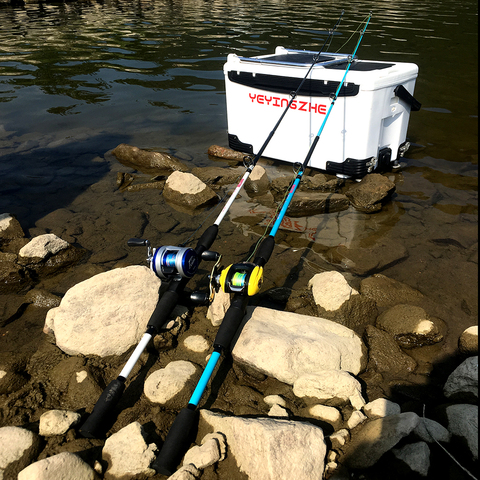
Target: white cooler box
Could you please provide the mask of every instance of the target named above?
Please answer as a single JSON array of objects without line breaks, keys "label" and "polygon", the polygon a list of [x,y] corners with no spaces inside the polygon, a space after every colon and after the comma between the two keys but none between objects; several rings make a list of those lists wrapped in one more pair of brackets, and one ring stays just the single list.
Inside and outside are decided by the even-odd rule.
[{"label": "white cooler box", "polygon": [[[358,60],[354,59],[309,163],[311,167],[341,176],[360,178],[372,171],[397,164],[397,158],[402,156],[408,147],[406,136],[410,112],[421,108],[413,96],[418,69],[416,64]],[[225,75],[229,145],[232,149],[251,154],[258,153],[289,102],[291,93],[296,91],[312,63],[316,52],[294,50],[276,47],[275,54],[248,58],[229,53],[224,69]],[[334,94],[345,73],[349,55],[324,53],[318,60],[264,152],[263,156],[283,161],[303,163],[310,147],[322,124]]]}]

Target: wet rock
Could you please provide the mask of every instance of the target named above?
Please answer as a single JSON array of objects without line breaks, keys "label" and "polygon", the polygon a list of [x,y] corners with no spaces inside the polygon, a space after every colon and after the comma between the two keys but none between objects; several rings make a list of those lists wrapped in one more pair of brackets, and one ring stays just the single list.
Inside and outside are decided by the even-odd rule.
[{"label": "wet rock", "polygon": [[45,277],[57,273],[62,269],[64,269],[76,263],[85,255],[85,251],[71,245],[67,242],[54,234],[44,234],[34,238],[20,250],[17,261],[19,265],[23,266],[35,276]]},{"label": "wet rock", "polygon": [[21,226],[15,216],[8,213],[0,214],[0,248],[9,243],[13,239],[23,238],[25,235]]},{"label": "wet rock", "polygon": [[76,371],[70,376],[66,393],[64,396],[64,406],[70,408],[78,409],[82,408],[92,408],[102,393],[102,388],[99,386],[88,367],[83,367]]},{"label": "wet rock", "polygon": [[21,295],[6,295],[1,292],[3,294],[0,298],[0,327],[4,326],[11,322],[17,315],[22,307],[25,303],[25,297]]},{"label": "wet rock", "polygon": [[301,422],[269,418],[252,418],[230,417],[204,410],[200,411],[201,422],[209,426],[214,431],[221,431],[225,436],[227,441],[229,453],[234,457],[241,472],[256,480],[289,480],[293,477],[297,480],[309,480],[322,477],[326,452],[326,447],[323,433],[321,429],[310,424]]},{"label": "wet rock", "polygon": [[197,167],[192,169],[191,173],[203,182],[212,188],[216,188],[237,183],[241,178],[245,172],[245,169],[241,167],[237,168],[204,167]]},{"label": "wet rock", "polygon": [[174,172],[167,179],[163,193],[164,198],[167,202],[193,210],[217,203],[219,199],[216,193],[209,187],[195,176],[189,173]]},{"label": "wet rock", "polygon": [[44,260],[48,257],[57,253],[62,250],[67,248],[69,244],[54,234],[44,234],[46,235],[41,235],[34,238],[24,247],[20,250],[19,255],[20,257],[29,258],[38,258]]},{"label": "wet rock", "polygon": [[[297,192],[310,192],[315,191],[316,193],[323,192],[337,192],[338,188],[338,179],[335,177],[329,176],[322,174],[318,174],[311,176],[304,176],[298,187]],[[272,180],[271,185],[271,190],[274,196],[277,201],[281,200],[285,194],[291,183],[293,177],[279,177]]]},{"label": "wet rock", "polygon": [[7,357],[7,359],[0,359],[0,395],[7,395],[20,389],[29,381],[25,373],[25,367],[23,363]]},{"label": "wet rock", "polygon": [[423,441],[428,443],[439,442],[450,442],[451,436],[448,430],[436,421],[423,417],[422,417],[418,425],[413,432],[417,437]]},{"label": "wet rock", "polygon": [[199,353],[207,351],[210,347],[209,343],[203,336],[199,335],[192,335],[185,338],[183,343],[186,348],[191,351]]},{"label": "wet rock", "polygon": [[316,274],[309,282],[308,286],[312,289],[312,293],[316,304],[328,311],[338,310],[342,306],[344,302],[350,299],[352,295],[358,295],[358,292],[350,286],[344,276],[340,272],[334,271]]},{"label": "wet rock", "polygon": [[381,210],[383,205],[395,190],[395,184],[387,178],[379,174],[371,174],[365,176],[360,182],[352,186],[346,191],[346,195],[352,204],[357,210],[368,213],[372,213]]},{"label": "wet rock", "polygon": [[390,450],[396,445],[405,437],[409,435],[419,423],[420,419],[416,413],[409,412],[399,414],[373,420],[365,424],[355,432],[347,446],[346,452],[341,460],[350,468],[361,469],[373,466],[380,458],[385,453]]},{"label": "wet rock", "polygon": [[0,295],[18,294],[27,291],[31,285],[31,279],[30,274],[24,267],[17,264],[17,255],[13,253],[0,252]]},{"label": "wet rock", "polygon": [[229,148],[223,147],[216,145],[211,145],[208,150],[208,154],[213,156],[230,160],[235,160],[239,162],[243,161],[246,154],[241,152],[236,151]]},{"label": "wet rock", "polygon": [[333,263],[342,265],[348,271],[356,275],[363,276],[372,275],[397,264],[408,257],[408,253],[404,245],[394,240],[387,238],[382,238],[377,241],[371,246],[362,248],[353,246],[349,247],[345,245],[341,245],[330,249],[326,256],[328,261]]},{"label": "wet rock", "polygon": [[430,449],[425,442],[418,442],[413,444],[409,444],[397,449],[392,449],[392,453],[399,459],[409,466],[411,470],[425,477],[427,477],[430,466]]},{"label": "wet rock", "polygon": [[381,274],[377,274],[362,280],[360,286],[360,293],[365,296],[372,299],[376,302],[377,306],[382,308],[387,307],[391,307],[398,304],[410,304],[415,303],[422,299],[423,295],[417,290],[401,282],[389,278]]},{"label": "wet rock", "polygon": [[473,397],[474,399],[478,400],[478,355],[467,359],[454,370],[449,376],[443,388],[444,395],[448,398],[453,399],[468,399]]},{"label": "wet rock", "polygon": [[23,428],[10,426],[0,428],[0,477],[6,480],[12,478],[16,478],[17,474],[34,460],[38,454],[40,449],[40,441],[39,436]]},{"label": "wet rock", "polygon": [[391,415],[401,414],[401,407],[396,403],[384,398],[379,398],[371,402],[370,402],[364,406],[363,410],[367,417],[371,419],[382,418]]},{"label": "wet rock", "polygon": [[139,341],[158,302],[160,280],[149,268],[141,266],[124,267],[99,274],[72,287],[64,296],[59,307],[49,310],[46,317],[46,329],[54,332],[57,346],[71,356],[76,354],[105,356],[122,354]]},{"label": "wet rock", "polygon": [[190,362],[182,360],[170,362],[165,368],[157,370],[148,376],[144,385],[144,392],[146,396],[151,402],[174,407],[180,407],[186,404],[184,395],[180,395],[188,390],[191,391],[195,386],[195,380],[197,376],[197,368]]},{"label": "wet rock", "polygon": [[469,355],[474,355],[478,354],[478,326],[476,325],[466,329],[461,335],[459,339],[459,349],[462,354]]},{"label": "wet rock", "polygon": [[335,431],[339,430],[343,420],[341,413],[337,408],[330,406],[319,404],[313,406],[308,409],[308,413],[313,417],[317,418],[332,425]]},{"label": "wet rock", "polygon": [[41,308],[52,308],[60,306],[61,298],[45,290],[41,289],[31,289],[25,296],[25,302]]},{"label": "wet rock", "polygon": [[[332,320],[352,330],[360,336],[363,336],[366,326],[375,324],[375,321],[378,315],[376,304],[373,300],[363,296],[364,295],[352,295],[348,300],[343,303],[339,310],[338,310],[331,316]],[[320,310],[319,312],[320,316],[324,316]],[[330,318],[328,314],[324,317]]]},{"label": "wet rock", "polygon": [[337,193],[311,192],[303,192],[299,191],[293,198],[288,208],[288,215],[291,217],[301,217],[329,213],[340,212],[348,209],[349,205],[349,200],[345,195]]},{"label": "wet rock", "polygon": [[348,372],[340,370],[317,370],[313,369],[314,373],[305,374],[299,377],[293,384],[293,391],[296,396],[300,398],[306,398],[325,403],[337,405],[343,405],[349,401],[353,407],[358,410],[365,406],[365,401],[362,396],[360,383],[351,375]]},{"label": "wet rock", "polygon": [[171,155],[164,153],[139,149],[138,147],[132,146],[125,144],[121,144],[112,150],[112,154],[124,165],[129,167],[152,175],[175,171],[187,171],[188,169],[180,160]]},{"label": "wet rock", "polygon": [[258,165],[256,165],[248,178],[243,186],[245,190],[250,197],[255,197],[265,195],[269,190],[270,185],[270,181],[264,168]]},{"label": "wet rock", "polygon": [[448,430],[452,435],[460,438],[467,446],[472,456],[473,460],[478,460],[478,405],[464,404],[457,404],[446,407],[446,412],[448,419]]},{"label": "wet rock", "polygon": [[75,412],[63,410],[51,410],[46,412],[40,416],[39,425],[39,434],[43,436],[47,436],[62,435],[68,431],[71,427],[75,425],[80,421],[81,415]]},{"label": "wet rock", "polygon": [[128,425],[109,437],[105,442],[102,452],[102,459],[109,463],[104,478],[110,480],[125,478],[130,478],[142,474],[152,476],[154,473],[150,467],[150,465],[156,457],[157,447],[154,443],[148,445],[145,439],[145,434],[142,427],[137,421]]},{"label": "wet rock", "polygon": [[356,374],[364,369],[366,358],[366,352],[362,341],[354,332],[329,320],[259,307],[249,308],[240,329],[240,335],[234,344],[232,354],[235,361],[241,364],[245,364],[263,373],[291,385],[301,376],[313,371],[341,369]]},{"label": "wet rock", "polygon": [[366,342],[369,347],[369,366],[380,373],[385,373],[394,376],[404,376],[414,371],[417,365],[414,359],[402,352],[400,348],[391,335],[372,326],[366,326],[365,335]]},{"label": "wet rock", "polygon": [[440,332],[439,320],[434,318],[429,317],[423,308],[405,304],[400,304],[392,307],[380,315],[377,320],[376,326],[390,333],[402,348],[414,348],[434,344],[439,342],[444,338]]}]

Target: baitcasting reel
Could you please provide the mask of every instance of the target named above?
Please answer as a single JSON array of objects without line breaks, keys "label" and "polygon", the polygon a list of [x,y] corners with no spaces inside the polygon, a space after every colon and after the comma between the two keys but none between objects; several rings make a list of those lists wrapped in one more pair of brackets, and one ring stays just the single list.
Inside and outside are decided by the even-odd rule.
[{"label": "baitcasting reel", "polygon": [[226,293],[236,293],[245,294],[249,296],[254,296],[259,292],[263,281],[263,268],[252,263],[246,262],[233,264],[222,270],[220,274],[215,277],[216,283],[221,286],[222,290]]},{"label": "baitcasting reel", "polygon": [[[194,249],[185,247],[169,246],[164,246],[157,248],[152,248],[148,240],[133,238],[127,241],[129,246],[147,246],[148,249],[147,258],[150,268],[156,275],[162,279],[168,280],[178,275],[184,278],[191,278],[197,271],[199,264],[199,257]],[[219,254],[215,252],[206,251],[201,254],[202,260],[212,261],[218,259]]]}]

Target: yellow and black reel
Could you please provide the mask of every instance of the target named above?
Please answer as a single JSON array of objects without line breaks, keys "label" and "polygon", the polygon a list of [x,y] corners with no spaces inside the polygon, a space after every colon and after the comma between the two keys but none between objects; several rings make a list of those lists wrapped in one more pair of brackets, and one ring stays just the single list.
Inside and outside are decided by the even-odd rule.
[{"label": "yellow and black reel", "polygon": [[226,293],[234,293],[245,294],[249,296],[254,296],[260,291],[263,280],[263,268],[252,263],[246,262],[233,264],[222,270],[218,280],[222,290]]}]

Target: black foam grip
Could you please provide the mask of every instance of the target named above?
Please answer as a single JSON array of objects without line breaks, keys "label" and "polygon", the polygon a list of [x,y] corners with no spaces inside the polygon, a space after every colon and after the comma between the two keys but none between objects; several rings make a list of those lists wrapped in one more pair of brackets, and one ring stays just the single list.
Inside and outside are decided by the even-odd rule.
[{"label": "black foam grip", "polygon": [[193,428],[196,422],[196,410],[184,407],[179,413],[175,419],[169,431],[158,456],[151,466],[157,473],[165,475],[171,475],[175,470],[180,461],[186,452],[191,443],[190,438]]},{"label": "black foam grip", "polygon": [[155,329],[157,334],[167,322],[173,310],[177,304],[180,294],[183,290],[188,279],[182,279],[180,280],[173,280],[170,284],[168,289],[160,299],[151,316],[147,327]]},{"label": "black foam grip", "polygon": [[125,381],[121,376],[111,382],[102,393],[94,407],[92,412],[79,430],[79,432],[83,437],[90,438],[99,438],[105,436],[106,425],[110,418],[114,408],[118,403],[125,389]]},{"label": "black foam grip", "polygon": [[201,236],[196,246],[195,250],[199,255],[210,248],[214,242],[218,233],[218,225],[214,224],[205,230],[205,231]]},{"label": "black foam grip", "polygon": [[214,347],[219,347],[228,350],[232,341],[235,336],[238,329],[239,328],[245,314],[245,310],[248,302],[248,296],[237,294],[234,297],[230,306],[226,313],[217,333],[214,343]]},{"label": "black foam grip", "polygon": [[263,241],[258,250],[257,255],[254,261],[255,264],[263,267],[268,261],[274,249],[275,245],[275,241],[274,237],[269,235]]}]

